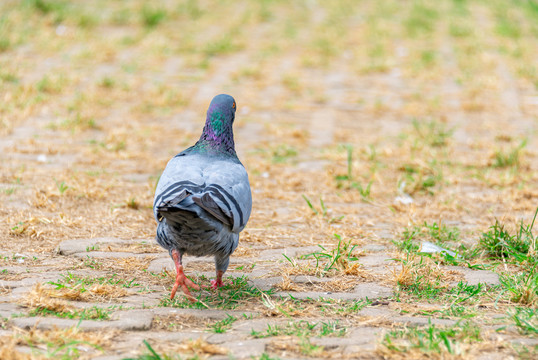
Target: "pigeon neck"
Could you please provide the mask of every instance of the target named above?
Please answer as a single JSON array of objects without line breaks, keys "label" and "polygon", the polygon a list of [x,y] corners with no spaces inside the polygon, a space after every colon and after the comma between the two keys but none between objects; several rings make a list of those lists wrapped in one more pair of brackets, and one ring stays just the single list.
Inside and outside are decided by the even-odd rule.
[{"label": "pigeon neck", "polygon": [[213,112],[207,116],[205,125],[201,136],[199,140],[196,144],[196,147],[200,150],[204,150],[210,152],[215,152],[224,154],[228,154],[236,156],[232,126],[232,121],[227,121],[221,112]]}]

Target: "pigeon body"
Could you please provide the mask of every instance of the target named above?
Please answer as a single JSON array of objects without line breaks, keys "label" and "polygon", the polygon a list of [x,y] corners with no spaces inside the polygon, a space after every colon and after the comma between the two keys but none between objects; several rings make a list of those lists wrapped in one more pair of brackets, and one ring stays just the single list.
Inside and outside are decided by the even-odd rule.
[{"label": "pigeon body", "polygon": [[227,269],[229,262],[229,257],[237,247],[240,233],[244,228],[250,216],[252,204],[251,192],[247,172],[239,160],[235,151],[232,126],[235,117],[236,103],[230,95],[218,95],[212,101],[207,112],[206,122],[201,137],[195,145],[181,152],[169,161],[157,185],[153,208],[155,217],[158,222],[156,240],[164,248],[168,250],[176,266],[177,275],[171,298],[173,298],[178,287],[181,286],[186,295],[193,300],[187,286],[198,289],[198,286],[185,277],[181,261],[183,254],[198,256],[215,256],[217,279],[212,282],[214,288],[222,286],[222,276]]}]

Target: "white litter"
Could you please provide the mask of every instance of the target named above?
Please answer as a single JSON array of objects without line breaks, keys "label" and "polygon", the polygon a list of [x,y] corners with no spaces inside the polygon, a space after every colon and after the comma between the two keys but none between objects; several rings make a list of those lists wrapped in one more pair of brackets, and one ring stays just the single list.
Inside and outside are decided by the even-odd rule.
[{"label": "white litter", "polygon": [[456,253],[447,249],[441,247],[430,242],[424,241],[423,240],[420,247],[418,252],[421,253],[445,253],[453,257],[458,257],[460,256]]}]

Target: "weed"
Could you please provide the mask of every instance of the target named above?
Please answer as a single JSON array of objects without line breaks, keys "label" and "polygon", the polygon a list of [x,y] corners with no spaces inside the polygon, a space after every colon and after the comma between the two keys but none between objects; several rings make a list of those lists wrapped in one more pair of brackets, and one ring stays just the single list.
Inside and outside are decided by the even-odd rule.
[{"label": "weed", "polygon": [[166,17],[166,12],[164,9],[156,8],[150,6],[146,4],[142,7],[141,12],[142,21],[145,27],[149,28],[153,28],[160,24]]},{"label": "weed", "polygon": [[2,192],[3,192],[7,195],[11,195],[15,193],[16,189],[17,188],[11,187],[9,188],[3,189]]},{"label": "weed", "polygon": [[538,335],[538,310],[535,308],[517,307],[509,311],[510,318],[515,324],[521,333],[527,335]]},{"label": "weed", "polygon": [[113,274],[108,277],[82,277],[69,272],[65,276],[63,274],[61,279],[56,281],[51,281],[47,283],[55,286],[57,290],[62,289],[76,289],[81,292],[89,291],[86,287],[96,284],[103,285],[109,285],[118,286],[124,288],[132,288],[141,285],[135,282],[137,281],[134,278],[129,281],[117,278],[117,274]]},{"label": "weed", "polygon": [[505,37],[512,38],[516,39],[520,37],[522,33],[520,27],[519,22],[506,16],[506,14],[502,14],[502,15],[498,17],[496,27],[495,29],[498,34]]},{"label": "weed", "polygon": [[5,17],[0,17],[0,53],[5,52],[10,49],[10,48],[12,44],[10,39],[8,36],[9,32],[4,29],[6,28],[5,23]]},{"label": "weed", "polygon": [[282,84],[289,90],[294,93],[300,93],[302,89],[302,85],[299,81],[298,77],[295,76],[290,74],[287,74],[282,77]]},{"label": "weed", "polygon": [[257,358],[257,360],[279,360],[281,359],[277,357],[273,357],[264,352],[264,353]]},{"label": "weed", "polygon": [[419,250],[419,246],[414,240],[415,236],[420,233],[420,229],[416,226],[411,229],[405,228],[402,234],[401,240],[392,240],[392,242],[397,248],[400,251],[408,253],[414,253]]},{"label": "weed", "polygon": [[478,247],[482,250],[484,255],[491,259],[505,259],[518,262],[538,263],[537,248],[536,248],[538,237],[534,236],[532,232],[538,213],[538,208],[537,208],[532,221],[530,225],[525,225],[521,220],[518,230],[512,236],[497,219],[495,223],[487,232],[483,233],[478,243]]},{"label": "weed", "polygon": [[494,155],[494,160],[492,166],[496,168],[503,168],[513,166],[519,166],[520,162],[520,158],[522,151],[526,146],[527,141],[523,140],[519,145],[510,149],[506,151],[502,150],[497,150]]},{"label": "weed", "polygon": [[[453,133],[453,129],[447,128],[446,124],[442,122],[438,121],[432,120],[428,122],[420,121],[418,119],[414,119],[412,123],[415,135],[417,140],[429,146],[438,147],[446,146],[449,140]],[[432,57],[429,55],[423,55],[427,58]],[[430,62],[434,60],[429,60]]]},{"label": "weed", "polygon": [[471,36],[473,33],[473,29],[471,26],[464,24],[460,22],[450,22],[449,32],[452,37],[459,38],[463,38]]},{"label": "weed", "polygon": [[65,312],[52,310],[40,307],[31,310],[28,314],[28,316],[52,316],[62,318],[86,320],[92,319],[93,320],[109,320],[112,313],[112,309],[115,309],[115,306],[109,307],[109,309],[105,309],[95,306],[90,307],[79,310],[73,310]]},{"label": "weed", "polygon": [[116,80],[115,82],[114,78],[108,76],[104,76],[99,83],[100,86],[104,88],[110,89],[114,87],[116,84]]},{"label": "weed", "polygon": [[444,224],[435,222],[431,224],[424,222],[424,224],[420,226],[416,225],[410,228],[405,228],[402,233],[401,240],[393,240],[392,242],[401,252],[412,253],[418,252],[419,248],[418,242],[421,240],[425,240],[433,242],[441,246],[447,246],[447,244],[454,243],[459,240],[459,228],[448,226]]},{"label": "weed", "polygon": [[103,266],[103,264],[95,259],[89,256],[86,256],[85,260],[84,258],[84,265],[89,268],[97,270],[102,268]]},{"label": "weed", "polygon": [[313,258],[317,261],[315,267],[317,272],[322,276],[326,276],[330,273],[348,271],[352,262],[358,261],[358,257],[353,253],[358,245],[351,245],[351,238],[348,242],[343,241],[341,236],[335,233],[334,236],[338,241],[337,246],[331,250],[328,250],[321,245],[317,245],[322,249],[319,251],[301,256],[301,259],[308,259]]},{"label": "weed", "polygon": [[426,35],[431,33],[434,29],[434,24],[438,17],[438,12],[434,8],[426,6],[426,2],[414,1],[411,7],[411,11],[408,17],[404,23],[405,29],[409,36],[414,37],[421,35]]},{"label": "weed", "polygon": [[538,264],[536,264],[528,271],[524,271],[514,274],[501,274],[499,279],[501,283],[510,294],[510,300],[513,302],[525,305],[535,306],[538,302],[538,272],[537,270]]},{"label": "weed", "polygon": [[398,184],[398,189],[408,194],[423,193],[434,194],[433,188],[442,181],[443,177],[442,170],[436,160],[432,160],[427,164],[404,164],[400,169],[404,171],[403,179],[402,177]]},{"label": "weed", "polygon": [[441,310],[434,310],[430,311],[424,310],[418,312],[422,315],[431,316],[437,318],[452,318],[465,319],[474,317],[478,314],[471,308],[467,306],[458,305],[454,304],[449,305],[451,306],[445,308]]},{"label": "weed", "polygon": [[[348,188],[358,189],[359,193],[364,201],[368,201],[370,197],[371,187],[374,181],[369,181],[365,186],[354,180],[353,171],[353,147],[350,145],[346,145],[345,147],[347,154],[347,175],[336,175],[335,178],[337,182],[337,187],[342,188],[345,181],[347,189]],[[370,156],[372,160],[375,158],[375,150],[372,146]]]},{"label": "weed", "polygon": [[233,37],[230,35],[225,35],[217,39],[206,44],[204,48],[203,47],[203,52],[207,57],[211,57],[219,55],[223,55],[232,53],[242,48],[238,44],[233,41]]},{"label": "weed", "polygon": [[251,335],[256,338],[262,338],[280,336],[284,335],[301,337],[318,336],[316,337],[330,336],[341,337],[346,335],[346,328],[340,325],[338,321],[332,321],[310,322],[303,320],[299,321],[291,321],[283,326],[273,325],[268,325],[265,332],[251,331]]},{"label": "weed", "polygon": [[143,342],[149,354],[144,354],[139,356],[135,358],[125,358],[122,360],[169,360],[182,359],[178,356],[176,356],[172,357],[168,355],[159,355],[151,346],[146,340],[143,340]]},{"label": "weed", "polygon": [[367,185],[364,187],[360,184],[356,182],[351,183],[351,187],[357,189],[363,200],[368,200],[366,199],[370,198],[371,186],[373,183],[373,181],[369,181]]},{"label": "weed", "polygon": [[435,298],[442,294],[448,285],[446,282],[448,275],[444,272],[428,257],[411,255],[408,253],[406,258],[396,260],[401,263],[401,270],[398,272],[394,271],[395,280],[399,288],[415,296],[428,299]]},{"label": "weed", "polygon": [[55,183],[57,188],[60,193],[60,195],[63,195],[70,187],[63,181],[59,182],[58,180],[54,179]]},{"label": "weed", "polygon": [[98,244],[97,244],[90,246],[86,247],[86,252],[97,251],[100,249],[100,245]]},{"label": "weed", "polygon": [[480,328],[471,322],[467,322],[462,325],[458,324],[450,327],[442,328],[437,327],[430,322],[428,326],[420,328],[406,328],[402,330],[394,330],[385,335],[382,344],[390,350],[401,352],[408,352],[412,350],[416,350],[426,354],[430,353],[445,354],[461,354],[474,343],[481,341]]},{"label": "weed", "polygon": [[309,338],[304,337],[300,339],[299,346],[299,352],[305,355],[314,357],[321,354],[324,350],[324,346],[313,344],[311,342]]},{"label": "weed", "polygon": [[[77,130],[84,130],[99,129],[98,125],[93,117],[83,115],[78,111],[74,116],[70,116],[66,119],[61,122],[59,126],[60,127],[64,129],[69,130],[73,132]],[[59,127],[56,125],[51,125],[51,128],[55,129]]]},{"label": "weed", "polygon": [[290,146],[286,145],[279,145],[274,149],[272,151],[272,162],[275,163],[284,163],[297,156],[298,154],[297,150],[294,148]]},{"label": "weed", "polygon": [[[93,348],[97,350],[101,350],[101,347],[86,341],[71,340],[66,342],[62,345],[57,347],[54,343],[48,342],[50,343],[45,344],[46,350],[44,350],[43,355],[48,359],[74,359],[78,358],[82,355],[80,349],[85,346]],[[87,351],[86,349],[83,350]]]},{"label": "weed", "polygon": [[426,221],[423,226],[427,229],[431,238],[435,240],[439,244],[445,244],[448,242],[454,242],[459,240],[459,229],[456,227],[450,227],[443,224],[440,225],[435,222],[429,226]]},{"label": "weed", "polygon": [[62,89],[66,81],[64,77],[60,76],[51,77],[51,76],[46,75],[42,78],[36,84],[36,88],[39,92],[44,93],[51,94],[55,94],[59,93]]},{"label": "weed", "polygon": [[320,196],[320,209],[317,209],[312,203],[308,197],[303,194],[302,196],[303,198],[314,215],[319,215],[326,219],[329,224],[337,222],[343,219],[344,215],[336,217],[328,217],[329,210],[326,206],[322,198]]},{"label": "weed", "polygon": [[[209,308],[233,309],[245,302],[252,302],[255,298],[262,301],[267,297],[274,293],[274,289],[263,291],[249,284],[247,276],[240,276],[242,277],[229,278],[228,282],[216,292],[207,293],[202,291],[197,298],[198,301],[193,303],[185,297],[179,296],[172,300],[167,297],[162,299],[159,306],[166,306],[182,308],[196,308],[200,309]],[[201,281],[207,280],[203,275]]]},{"label": "weed", "polygon": [[234,322],[238,320],[237,318],[228,314],[227,313],[227,317],[222,320],[218,321],[213,324],[209,326],[211,331],[215,333],[225,333],[231,326]]},{"label": "weed", "polygon": [[126,206],[131,209],[136,210],[138,210],[140,207],[139,203],[137,202],[136,198],[132,197],[126,202]]}]

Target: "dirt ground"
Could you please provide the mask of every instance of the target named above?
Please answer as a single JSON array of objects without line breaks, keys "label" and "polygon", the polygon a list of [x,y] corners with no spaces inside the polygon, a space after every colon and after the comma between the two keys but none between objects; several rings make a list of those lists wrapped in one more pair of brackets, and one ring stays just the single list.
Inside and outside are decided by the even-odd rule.
[{"label": "dirt ground", "polygon": [[[538,259],[532,225],[538,203],[538,4],[534,1],[249,1],[95,1],[32,0],[1,2],[0,7],[0,359],[304,359],[398,359],[402,358],[477,359],[535,358],[538,351]],[[193,292],[200,301],[192,304],[181,295],[168,300],[174,279],[173,261],[155,242],[152,203],[156,182],[168,159],[199,139],[209,101],[219,92],[233,95],[238,107],[234,128],[236,149],[250,176],[254,210],[225,276],[226,286],[218,291]],[[185,271],[196,282],[207,285],[214,276],[213,259],[185,257]]]}]

